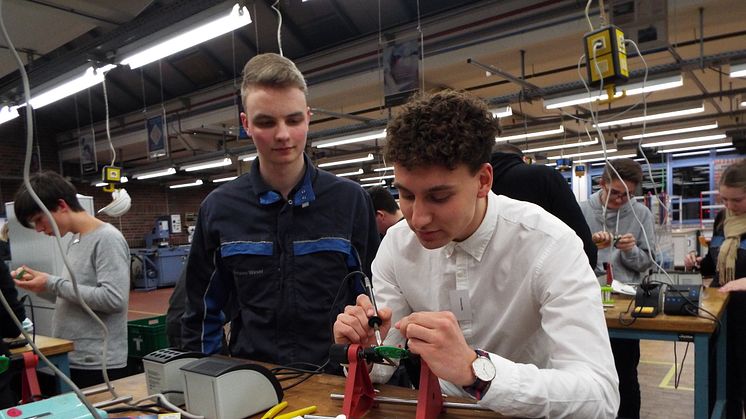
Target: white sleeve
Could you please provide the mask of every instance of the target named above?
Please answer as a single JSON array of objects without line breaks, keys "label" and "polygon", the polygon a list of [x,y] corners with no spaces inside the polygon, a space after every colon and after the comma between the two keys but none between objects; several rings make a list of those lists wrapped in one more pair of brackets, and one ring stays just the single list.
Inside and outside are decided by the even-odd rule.
[{"label": "white sleeve", "polygon": [[580,246],[569,247],[562,244],[574,239],[568,236],[544,246],[538,257],[537,269],[531,277],[533,297],[540,307],[542,328],[549,337],[548,359],[547,368],[541,369],[534,365],[516,363],[492,353],[491,358],[496,367],[497,374],[490,387],[479,403],[504,415],[527,417],[553,417],[615,418],[619,403],[618,382],[601,302],[600,290]]}]

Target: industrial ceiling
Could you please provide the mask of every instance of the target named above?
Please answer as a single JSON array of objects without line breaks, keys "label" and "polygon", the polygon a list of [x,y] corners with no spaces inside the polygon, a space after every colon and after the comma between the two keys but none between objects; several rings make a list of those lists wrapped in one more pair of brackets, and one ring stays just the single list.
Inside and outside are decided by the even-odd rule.
[{"label": "industrial ceiling", "polygon": [[[451,0],[282,0],[275,3],[282,20],[278,37],[278,16],[271,1],[245,2],[253,23],[237,30],[135,70],[122,65],[106,73],[107,98],[112,139],[125,173],[184,164],[224,155],[233,157],[233,165],[201,172],[179,172],[173,177],[148,180],[167,184],[177,179],[220,177],[246,170],[235,157],[252,151],[251,139],[239,139],[237,93],[242,65],[258,52],[282,52],[297,63],[309,82],[309,103],[313,110],[309,152],[317,162],[352,154],[373,153],[374,161],[340,168],[349,171],[364,168],[358,179],[369,176],[371,165],[379,164],[383,139],[326,148],[315,147],[329,138],[362,131],[381,130],[397,106],[386,106],[384,94],[383,48],[392,42],[422,40],[421,88],[431,91],[447,88],[468,90],[498,108],[512,107],[512,115],[501,119],[503,137],[562,127],[563,132],[550,136],[510,140],[525,150],[589,141],[586,129],[596,138],[593,125],[575,118],[589,119],[588,104],[546,109],[546,101],[554,97],[585,92],[578,71],[585,33],[590,31],[584,12],[586,1],[557,0],[483,1]],[[630,83],[642,83],[647,63],[647,83],[666,77],[682,77],[683,86],[648,94],[625,97],[600,106],[600,120],[633,117],[646,107],[649,115],[691,106],[705,110],[678,118],[647,122],[646,130],[653,131],[718,122],[716,133],[732,136],[745,129],[746,78],[730,78],[730,65],[746,62],[746,8],[741,0],[618,1],[606,2],[613,22],[615,10],[627,35],[639,41],[645,63],[629,48]],[[234,2],[210,1],[4,0],[3,16],[11,38],[27,65],[33,89],[87,63],[116,63],[123,51],[164,31],[182,30],[185,23],[209,9],[231,7]],[[102,164],[110,158],[105,130],[105,103],[101,84],[35,111],[35,122],[54,129],[67,174],[80,178],[78,137],[94,130],[98,160]],[[166,113],[170,153],[167,157],[147,158],[145,120]],[[0,58],[0,99],[6,104],[22,103],[20,76],[9,53]],[[640,133],[641,123],[603,128],[608,147],[635,154],[638,141],[622,139]],[[534,153],[541,162],[553,154],[570,154],[598,149],[598,144]],[[600,27],[598,1],[589,10],[593,26]],[[635,11],[632,19],[622,14],[631,2]],[[584,62],[579,71],[585,77]]]}]

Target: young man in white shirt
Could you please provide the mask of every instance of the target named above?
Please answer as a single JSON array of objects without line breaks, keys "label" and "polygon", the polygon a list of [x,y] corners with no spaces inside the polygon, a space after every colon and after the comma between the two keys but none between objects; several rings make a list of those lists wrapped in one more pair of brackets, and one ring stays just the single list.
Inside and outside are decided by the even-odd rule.
[{"label": "young man in white shirt", "polygon": [[[384,345],[406,345],[426,362],[448,394],[475,397],[481,404],[504,415],[527,417],[615,417],[619,400],[616,374],[601,304],[599,287],[577,235],[566,225],[536,205],[492,194],[492,169],[488,161],[498,125],[482,101],[461,92],[446,91],[410,102],[389,124],[385,159],[394,166],[395,182],[406,222],[390,227],[373,262],[373,283],[383,324]],[[374,335],[367,321],[374,311],[367,296],[359,296],[355,306],[349,306],[338,317],[334,327],[335,342],[375,345]],[[371,370],[374,381],[385,382],[392,369],[378,364]]]}]

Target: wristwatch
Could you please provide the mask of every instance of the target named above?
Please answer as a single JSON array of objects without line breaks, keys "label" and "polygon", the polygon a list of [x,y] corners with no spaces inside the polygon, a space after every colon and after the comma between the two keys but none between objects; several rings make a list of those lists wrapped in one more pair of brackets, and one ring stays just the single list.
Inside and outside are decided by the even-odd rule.
[{"label": "wristwatch", "polygon": [[489,388],[492,381],[496,375],[496,369],[490,358],[489,353],[479,349],[474,349],[478,357],[471,363],[472,370],[476,378],[475,382],[468,386],[464,386],[463,389],[477,400],[480,400]]}]

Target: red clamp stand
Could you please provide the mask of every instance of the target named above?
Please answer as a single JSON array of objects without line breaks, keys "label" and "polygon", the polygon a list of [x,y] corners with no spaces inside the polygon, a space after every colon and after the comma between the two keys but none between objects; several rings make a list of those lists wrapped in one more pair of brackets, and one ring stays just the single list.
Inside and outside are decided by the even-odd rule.
[{"label": "red clamp stand", "polygon": [[38,356],[31,352],[23,352],[24,369],[22,375],[22,402],[23,404],[35,401],[41,394],[38,378],[36,372],[36,368],[38,364]]},{"label": "red clamp stand", "polygon": [[[351,344],[347,349],[346,355],[348,367],[348,373],[346,381],[342,413],[349,419],[359,419],[376,403],[375,394],[367,367],[364,348],[357,344]],[[424,361],[422,361],[416,414],[416,419],[436,419],[443,410],[443,399],[438,379],[432,372]],[[341,350],[336,353],[338,360],[342,355]]]},{"label": "red clamp stand", "polygon": [[347,350],[348,366],[348,375],[346,380],[343,407],[343,414],[349,419],[356,419],[362,417],[373,405],[375,401],[374,396],[374,391],[365,360],[363,356],[363,348],[357,344],[351,344]]},{"label": "red clamp stand", "polygon": [[438,378],[434,375],[425,361],[421,359],[421,366],[418,399],[416,414],[416,419],[433,419],[438,417],[443,410],[443,399],[441,389]]}]

